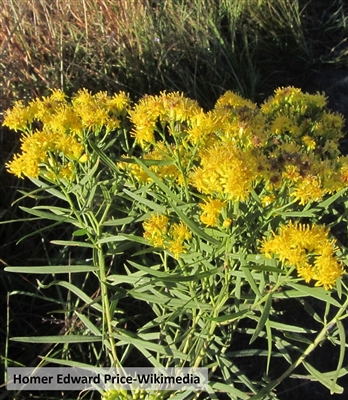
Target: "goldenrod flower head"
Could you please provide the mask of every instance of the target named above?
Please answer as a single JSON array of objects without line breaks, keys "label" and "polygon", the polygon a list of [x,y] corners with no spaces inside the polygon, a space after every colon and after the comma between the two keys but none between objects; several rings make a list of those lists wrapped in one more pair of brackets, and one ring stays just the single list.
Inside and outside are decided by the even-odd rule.
[{"label": "goldenrod flower head", "polygon": [[11,109],[6,110],[4,116],[4,120],[3,125],[8,127],[16,131],[20,130],[21,131],[25,131],[27,128],[33,121],[35,117],[35,106],[25,106],[22,101],[16,101]]},{"label": "goldenrod flower head", "polygon": [[306,135],[302,137],[302,141],[308,152],[309,151],[314,150],[316,148],[316,144],[315,140],[311,137],[307,135]]},{"label": "goldenrod flower head", "polygon": [[144,238],[149,241],[149,243],[156,247],[160,247],[169,251],[173,254],[174,258],[178,259],[180,255],[186,252],[184,241],[188,241],[192,235],[187,226],[181,222],[170,224],[168,217],[163,215],[156,215],[154,214],[143,223],[144,231]]},{"label": "goldenrod flower head", "polygon": [[52,92],[49,98],[53,102],[62,103],[62,104],[66,103],[67,96],[66,95],[61,89],[52,89],[51,92]]},{"label": "goldenrod flower head", "polygon": [[273,203],[275,200],[277,198],[273,195],[266,195],[261,198],[261,202],[264,207],[266,207]]},{"label": "goldenrod flower head", "polygon": [[198,143],[202,146],[205,144],[209,144],[209,142],[212,138],[214,130],[216,130],[216,122],[213,117],[212,113],[206,113],[202,112],[196,114],[191,117],[190,122],[191,127],[187,131],[188,140],[195,145]]},{"label": "goldenrod flower head", "polygon": [[170,235],[174,238],[180,242],[191,239],[192,234],[191,233],[187,226],[182,222],[178,223],[175,223],[171,225],[170,231]]},{"label": "goldenrod flower head", "polygon": [[152,214],[150,218],[143,222],[144,234],[144,238],[148,240],[153,246],[158,247],[164,247],[165,240],[166,238],[166,234],[168,230],[168,225],[169,221],[168,217],[164,215],[160,215]]},{"label": "goldenrod flower head", "polygon": [[323,188],[320,178],[317,176],[309,175],[305,177],[300,181],[299,181],[294,189],[290,194],[290,196],[294,197],[297,202],[298,200],[300,205],[304,205],[311,202],[320,201],[327,192],[327,190]]},{"label": "goldenrod flower head", "polygon": [[244,150],[240,149],[233,143],[225,143],[220,142],[203,150],[201,156],[200,166],[194,170],[190,177],[191,184],[203,193],[210,195],[218,194],[220,197],[238,201],[245,201],[248,197],[252,188],[253,183],[260,175],[257,169],[259,164],[257,154],[248,149]]},{"label": "goldenrod flower head", "polygon": [[336,250],[335,241],[328,238],[329,230],[324,227],[314,224],[313,226],[290,222],[289,224],[281,226],[278,234],[273,233],[273,237],[269,239],[265,239],[262,244],[261,250],[266,256],[270,258],[275,255],[288,266],[295,266],[299,275],[307,282],[315,280],[315,286],[323,286],[327,290],[334,286],[337,278],[339,278],[343,275],[344,271],[342,264],[335,255]]},{"label": "goldenrod flower head", "polygon": [[199,204],[199,205],[202,210],[202,212],[200,216],[200,219],[205,225],[210,226],[217,226],[218,224],[219,217],[221,213],[222,209],[225,205],[225,202],[222,201],[218,199],[208,198],[210,199],[205,200],[205,204]]},{"label": "goldenrod flower head", "polygon": [[39,166],[36,157],[33,157],[25,153],[20,154],[15,154],[12,160],[5,165],[8,171],[19,178],[24,178],[24,176],[32,177],[37,178],[39,174]]},{"label": "goldenrod flower head", "polygon": [[60,90],[53,90],[51,96],[45,97],[39,98],[41,99],[36,99],[33,103],[35,106],[37,111],[36,112],[35,118],[40,121],[46,124],[53,120],[57,110],[59,108],[67,105],[66,95]]},{"label": "goldenrod flower head", "polygon": [[131,104],[131,102],[130,98],[128,94],[122,91],[118,93],[113,95],[112,97],[107,99],[106,104],[107,102],[107,107],[109,111],[110,112],[116,115],[123,115],[129,108]]},{"label": "goldenrod flower head", "polygon": [[284,114],[302,116],[308,113],[315,115],[320,111],[323,110],[326,104],[326,99],[324,95],[318,93],[314,95],[306,93],[302,93],[301,89],[292,87],[282,87],[275,90],[275,94],[271,98],[264,102],[261,108],[264,114]]},{"label": "goldenrod flower head", "polygon": [[172,253],[175,259],[179,259],[182,254],[186,253],[186,250],[184,245],[182,241],[177,239],[171,241],[170,240],[166,246],[166,249]]},{"label": "goldenrod flower head", "polygon": [[[129,113],[131,122],[135,125],[132,133],[135,137],[137,142],[144,148],[149,143],[154,143],[155,139],[154,133],[157,123],[163,127],[167,124],[173,124],[182,123],[188,121],[197,114],[201,113],[202,111],[197,102],[193,100],[184,97],[182,93],[177,92],[171,93],[162,92],[157,96],[144,96]],[[176,130],[169,129],[169,134],[180,136],[187,135],[180,128]]]},{"label": "goldenrod flower head", "polygon": [[326,140],[331,139],[338,141],[343,135],[342,131],[344,124],[344,119],[342,115],[336,113],[324,112],[319,121],[314,128],[314,135],[317,137],[324,137]]},{"label": "goldenrod flower head", "polygon": [[120,127],[120,119],[117,117],[121,117],[125,115],[130,104],[130,100],[127,94],[123,92],[116,94],[112,97],[108,96],[106,92],[97,92],[94,96],[87,89],[80,89],[72,99],[72,108],[74,113],[80,118],[82,126],[87,129],[94,129],[96,132],[105,126],[108,133],[109,132]]},{"label": "goldenrod flower head", "polygon": [[231,91],[226,91],[217,101],[215,107],[215,109],[238,110],[242,108],[244,108],[245,109],[241,111],[247,112],[249,108],[251,110],[255,110],[257,106],[251,101],[247,99],[245,99],[239,95]]},{"label": "goldenrod flower head", "polygon": [[284,172],[283,170],[282,177],[283,179],[287,179],[291,182],[295,183],[302,179],[301,172],[299,166],[295,165],[287,164],[289,165],[285,165]]}]

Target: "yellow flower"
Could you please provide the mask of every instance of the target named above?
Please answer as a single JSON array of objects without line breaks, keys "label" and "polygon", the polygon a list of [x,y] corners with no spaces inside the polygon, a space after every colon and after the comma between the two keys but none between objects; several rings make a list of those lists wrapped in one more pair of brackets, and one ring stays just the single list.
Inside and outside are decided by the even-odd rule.
[{"label": "yellow flower", "polygon": [[244,201],[249,197],[254,181],[260,176],[257,170],[258,164],[258,160],[257,155],[251,150],[242,150],[232,143],[219,143],[202,151],[200,166],[193,171],[189,179],[191,184],[203,193],[211,195],[218,194],[221,198],[226,197],[235,201]]},{"label": "yellow flower", "polygon": [[231,91],[226,91],[217,101],[215,107],[217,109],[222,108],[229,109],[248,108],[252,110],[256,109],[256,104],[255,104],[251,101],[247,99],[245,99],[239,95]]},{"label": "yellow flower", "polygon": [[188,240],[190,239],[192,235],[187,226],[182,222],[178,223],[175,223],[171,225],[170,233],[173,238],[181,242],[185,241],[183,240]]},{"label": "yellow flower", "polygon": [[313,150],[316,148],[316,143],[314,139],[307,135],[306,135],[302,137],[302,141],[308,151]]},{"label": "yellow flower", "polygon": [[265,207],[266,207],[273,203],[275,200],[275,196],[273,195],[266,195],[268,196],[264,196],[261,198],[261,202],[264,208]]},{"label": "yellow flower", "polygon": [[131,101],[129,95],[122,91],[116,94],[115,94],[110,98],[108,98],[106,102],[108,110],[112,113],[117,115],[121,115],[125,113],[128,109],[130,106]]},{"label": "yellow flower", "polygon": [[[134,126],[132,133],[135,137],[137,142],[144,148],[149,143],[155,143],[155,137],[154,132],[156,128],[158,122],[162,128],[169,123],[169,135],[178,136],[182,138],[187,135],[180,127],[180,123],[187,122],[197,114],[203,113],[201,109],[196,101],[184,97],[182,93],[175,92],[171,93],[161,92],[159,96],[145,96],[137,103],[133,109],[129,111],[130,119]],[[175,129],[171,130],[171,124],[175,124]]]},{"label": "yellow flower", "polygon": [[169,241],[168,245],[165,247],[172,253],[173,253],[175,259],[179,259],[181,254],[184,254],[186,251],[182,241],[178,239],[178,240]]},{"label": "yellow flower", "polygon": [[39,174],[39,165],[36,158],[29,155],[25,153],[19,155],[15,153],[13,160],[6,164],[8,171],[19,178],[23,178],[25,176],[35,178],[37,178]]},{"label": "yellow flower", "polygon": [[210,226],[217,226],[219,217],[222,209],[225,205],[226,204],[222,201],[217,199],[211,199],[211,198],[207,200],[206,199],[205,204],[200,204],[201,210],[202,208],[202,213],[200,217],[200,219],[205,225]]},{"label": "yellow flower", "polygon": [[261,251],[269,258],[275,255],[288,266],[295,266],[299,276],[303,278],[308,284],[312,279],[316,281],[315,286],[323,286],[327,290],[334,286],[337,278],[339,278],[343,275],[344,271],[342,264],[335,255],[336,250],[335,241],[328,238],[329,232],[324,226],[314,225],[311,226],[295,223],[296,224],[290,223],[281,227],[278,234],[273,233],[273,237],[262,242]]},{"label": "yellow flower", "polygon": [[323,286],[327,290],[331,289],[336,283],[336,279],[341,277],[343,275],[344,271],[343,267],[341,262],[336,259],[332,254],[328,256],[320,256],[316,257],[314,264],[314,270],[313,279],[317,280],[314,286]]},{"label": "yellow flower", "polygon": [[25,106],[22,101],[16,101],[12,109],[5,110],[3,125],[8,127],[16,131],[20,130],[21,131],[25,131],[27,128],[33,121],[35,117],[35,107],[31,106]]},{"label": "yellow flower", "polygon": [[163,215],[158,215],[152,214],[150,218],[143,222],[144,234],[144,238],[148,240],[153,246],[158,247],[164,247],[168,226],[169,218]]},{"label": "yellow flower", "polygon": [[297,185],[290,195],[290,196],[294,197],[297,202],[298,200],[300,205],[304,205],[308,203],[316,201],[320,201],[327,192],[322,186],[320,178],[318,176],[308,175],[301,180]]}]

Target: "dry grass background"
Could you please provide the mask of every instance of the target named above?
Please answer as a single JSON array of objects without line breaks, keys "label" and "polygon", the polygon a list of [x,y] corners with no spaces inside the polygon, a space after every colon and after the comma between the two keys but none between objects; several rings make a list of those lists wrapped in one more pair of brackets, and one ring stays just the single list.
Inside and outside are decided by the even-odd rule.
[{"label": "dry grass background", "polygon": [[[309,59],[311,55],[303,31],[303,17],[308,5],[300,6],[299,2],[286,0],[268,1],[250,0],[244,1],[224,0],[186,1],[170,0],[157,1],[135,0],[3,0],[3,6],[0,12],[0,37],[1,109],[7,108],[13,99],[36,96],[47,92],[48,88],[59,87],[69,91],[85,86],[96,90],[101,89],[112,90],[127,89],[135,95],[163,89],[182,90],[206,103],[214,103],[205,99],[210,96],[217,97],[227,88],[234,89],[249,97],[254,97],[260,79],[258,69],[262,69],[262,65],[270,61],[269,46],[280,49],[285,46],[291,54],[295,49]],[[260,49],[266,50],[262,56]]]}]

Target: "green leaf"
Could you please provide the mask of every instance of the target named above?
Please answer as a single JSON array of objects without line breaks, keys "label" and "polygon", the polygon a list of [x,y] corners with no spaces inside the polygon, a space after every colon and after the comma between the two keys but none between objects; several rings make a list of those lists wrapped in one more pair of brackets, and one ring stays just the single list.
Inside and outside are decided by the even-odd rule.
[{"label": "green leaf", "polygon": [[[188,276],[184,276],[180,273],[181,274],[175,274],[173,273],[169,274],[165,272],[156,270],[156,269],[144,266],[134,262],[130,261],[129,260],[129,264],[133,266],[139,270],[157,278],[159,281],[166,282],[187,282],[200,280],[207,277],[214,275],[222,271],[222,267],[212,269],[208,271],[203,272],[194,274]],[[152,279],[152,283],[157,281]]]},{"label": "green leaf", "polygon": [[[222,393],[226,393],[230,394],[232,399],[239,399],[246,400],[250,399],[250,398],[249,394],[247,394],[235,388],[231,385],[226,384],[217,382],[210,382],[208,386],[208,392],[210,388],[211,393],[217,393],[221,392]],[[219,396],[214,398],[219,399]]]},{"label": "green leaf", "polygon": [[346,335],[345,330],[343,323],[339,320],[338,319],[337,324],[339,336],[340,349],[339,358],[337,365],[336,372],[333,379],[332,384],[330,388],[330,394],[332,394],[336,393],[335,389],[338,377],[342,367],[345,356],[346,339]]},{"label": "green leaf", "polygon": [[83,323],[94,335],[98,336],[102,336],[102,334],[99,330],[85,315],[75,311],[76,314]]},{"label": "green leaf", "polygon": [[254,314],[252,310],[248,309],[244,309],[246,310],[236,312],[236,313],[215,317],[205,316],[204,318],[208,320],[217,322],[221,325],[226,325],[238,320],[243,319],[240,317],[246,317],[248,313],[249,314]]},{"label": "green leaf", "polygon": [[57,215],[53,213],[47,212],[42,211],[35,208],[29,208],[20,206],[20,210],[21,209],[29,214],[31,214],[39,217],[43,219],[47,219],[57,221],[61,223],[70,223],[80,228],[83,228],[77,220],[69,216]]},{"label": "green leaf", "polygon": [[146,293],[141,293],[134,289],[129,291],[129,294],[136,299],[145,301],[151,304],[160,304],[165,306],[169,308],[176,309],[180,307],[186,309],[190,308],[202,310],[207,311],[212,311],[213,307],[208,303],[202,303],[191,300],[172,298],[170,295],[166,296],[162,294],[162,296],[157,295],[153,295]]},{"label": "green leaf", "polygon": [[303,360],[303,365],[314,379],[312,380],[318,381],[324,386],[330,389],[331,394],[335,393],[340,394],[344,393],[343,392],[343,388],[335,383],[335,381],[331,381],[327,376],[316,369],[310,364],[308,362],[304,361]]},{"label": "green leaf", "polygon": [[125,236],[121,235],[114,235],[112,236],[105,237],[103,238],[98,240],[97,243],[98,244],[103,244],[113,242],[118,242],[127,240],[127,238]]},{"label": "green leaf", "polygon": [[75,231],[71,234],[75,237],[85,236],[87,233],[87,229],[80,229]]},{"label": "green leaf", "polygon": [[262,294],[261,294],[253,276],[249,268],[247,268],[242,264],[244,275],[245,273],[245,277],[250,285],[252,289],[257,297],[258,298],[262,298]]},{"label": "green leaf", "polygon": [[90,297],[80,289],[74,285],[69,282],[56,280],[46,285],[45,285],[40,282],[38,282],[40,287],[44,289],[50,288],[51,286],[55,286],[55,285],[64,287],[69,290],[85,302],[85,304],[95,309],[100,312],[104,312],[102,306],[97,302],[101,300],[100,299],[100,298],[93,299]]},{"label": "green leaf", "polygon": [[134,334],[120,329],[117,331],[120,333],[113,333],[112,336],[119,340],[118,345],[120,346],[126,344],[132,344],[135,348],[140,349],[146,349],[154,352],[158,354],[162,354],[167,356],[174,357],[180,360],[186,360],[188,357],[188,355],[179,351],[174,349],[173,346],[160,345],[156,343],[154,343],[141,339]]},{"label": "green leaf", "polygon": [[272,303],[272,297],[270,292],[266,300],[265,304],[263,308],[262,313],[255,330],[248,344],[252,344],[258,337],[260,333],[263,329],[269,317],[270,312]]},{"label": "green leaf", "polygon": [[65,336],[38,336],[32,337],[28,336],[24,337],[15,337],[9,339],[17,342],[34,343],[48,343],[52,344],[69,343],[81,343],[100,342],[103,340],[102,336],[96,336],[74,335],[67,335]]},{"label": "green leaf", "polygon": [[89,169],[88,173],[83,177],[79,183],[80,186],[83,187],[92,179],[99,166],[99,159],[98,157],[94,165],[91,169]]},{"label": "green leaf", "polygon": [[286,212],[281,212],[277,213],[277,215],[288,218],[312,218],[317,216],[317,214],[313,211],[306,211],[288,212],[284,211]]},{"label": "green leaf", "polygon": [[[84,363],[71,360],[63,359],[56,359],[52,357],[43,356],[39,356],[44,360],[49,363],[50,363],[72,367],[88,369],[92,368],[94,369],[99,368],[94,365],[92,365]],[[109,341],[105,340],[104,339],[104,344],[107,345]]]},{"label": "green leaf", "polygon": [[119,173],[119,171],[117,167],[115,162],[106,155],[97,145],[93,140],[89,140],[89,145],[100,158],[104,164],[105,164],[109,167],[111,171],[118,173]]},{"label": "green leaf", "polygon": [[266,372],[268,376],[269,372],[269,371],[272,354],[272,341],[273,343],[272,336],[272,332],[269,319],[267,319],[265,323],[266,332],[267,342],[267,350],[268,352],[267,357]]},{"label": "green leaf", "polygon": [[122,218],[111,220],[109,220],[103,223],[102,226],[113,226],[126,225],[131,223],[135,220],[134,219],[133,217],[124,217],[126,218]]},{"label": "green leaf", "polygon": [[289,281],[288,285],[304,295],[313,297],[326,303],[329,303],[334,306],[340,308],[341,304],[336,300],[331,297],[331,293],[325,290],[324,288],[320,287],[310,287],[290,282]]},{"label": "green leaf", "polygon": [[347,191],[347,188],[345,188],[340,191],[336,193],[324,201],[318,204],[318,207],[321,208],[327,209],[327,207],[328,207],[340,197]]},{"label": "green leaf", "polygon": [[51,186],[47,185],[47,183],[45,183],[35,178],[30,178],[31,181],[37,186],[48,193],[52,194],[55,197],[65,201],[68,201],[66,197],[63,193]]},{"label": "green leaf", "polygon": [[152,210],[161,214],[162,214],[166,212],[166,208],[150,200],[149,200],[142,196],[138,195],[137,194],[126,189],[123,189],[123,192],[138,202],[146,206]]},{"label": "green leaf", "polygon": [[135,162],[142,167],[147,174],[168,197],[170,199],[176,203],[177,204],[182,204],[182,200],[175,195],[158,177],[155,173],[154,173],[148,168],[147,167],[142,160],[134,158]]},{"label": "green leaf", "polygon": [[50,242],[50,243],[58,245],[67,246],[71,246],[89,248],[95,248],[95,246],[93,244],[85,242],[73,241],[58,240],[54,240]]},{"label": "green leaf", "polygon": [[204,239],[213,244],[217,245],[221,244],[221,242],[212,237],[205,232],[200,228],[198,224],[197,224],[192,220],[183,212],[179,208],[169,201],[172,207],[180,218],[190,229],[193,232],[198,236]]},{"label": "green leaf", "polygon": [[38,210],[48,210],[52,212],[54,214],[60,216],[66,216],[70,217],[71,213],[71,209],[70,208],[66,208],[53,206],[49,206],[41,205],[42,206],[37,206],[33,207],[33,209]]},{"label": "green leaf", "polygon": [[90,272],[97,271],[98,267],[87,265],[76,265],[60,266],[54,265],[56,266],[18,266],[4,267],[6,272],[24,273],[43,274],[50,274],[67,273]]},{"label": "green leaf", "polygon": [[305,334],[312,333],[316,333],[316,330],[309,329],[300,327],[298,326],[282,323],[277,322],[275,321],[271,321],[270,319],[270,327],[280,331],[288,332],[303,333],[307,333]]}]

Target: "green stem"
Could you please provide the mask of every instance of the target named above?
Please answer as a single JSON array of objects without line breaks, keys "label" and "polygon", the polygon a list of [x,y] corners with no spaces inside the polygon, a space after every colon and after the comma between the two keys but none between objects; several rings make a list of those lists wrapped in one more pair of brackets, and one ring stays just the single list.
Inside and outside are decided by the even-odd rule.
[{"label": "green stem", "polygon": [[106,322],[107,334],[110,345],[112,357],[112,362],[113,366],[119,366],[119,363],[116,351],[116,347],[115,340],[113,336],[112,318],[109,298],[108,294],[108,290],[106,280],[106,270],[104,254],[102,249],[100,246],[96,249],[97,253],[97,259],[99,270],[99,275],[101,291],[103,314],[106,318]]},{"label": "green stem", "polygon": [[[93,221],[89,218],[91,225],[96,225],[93,227],[96,232],[96,237],[94,237],[86,230],[87,235],[90,241],[94,246],[94,253],[98,253],[93,258],[94,262],[98,267],[102,301],[103,315],[106,319],[107,334],[111,349],[112,361],[111,359],[113,365],[119,365],[116,350],[115,340],[113,336],[112,317],[110,310],[110,305],[107,285],[106,280],[106,270],[104,253],[100,244],[97,244],[97,239],[101,237],[101,225],[103,221],[99,221],[99,224],[93,214]],[[84,221],[83,221],[80,215],[68,193],[62,185],[61,189],[65,196],[76,218],[82,227],[89,225]],[[102,220],[106,218],[107,210],[109,210],[110,204],[108,204],[104,213],[103,212]]]}]

